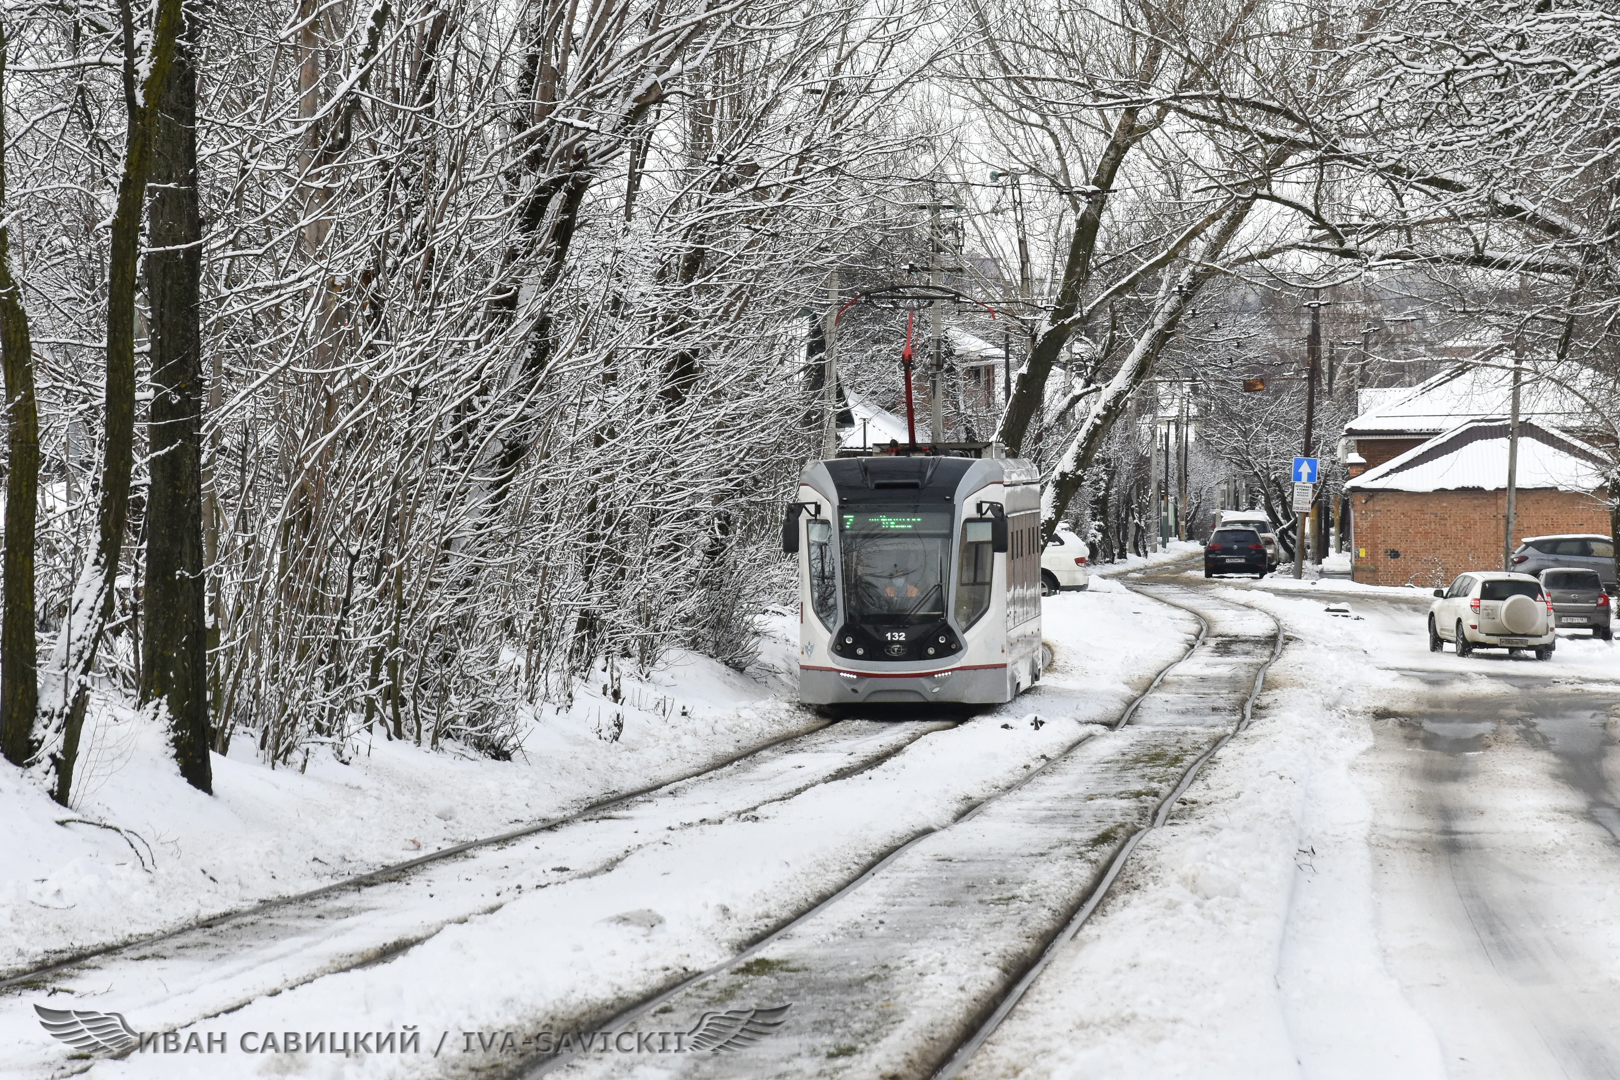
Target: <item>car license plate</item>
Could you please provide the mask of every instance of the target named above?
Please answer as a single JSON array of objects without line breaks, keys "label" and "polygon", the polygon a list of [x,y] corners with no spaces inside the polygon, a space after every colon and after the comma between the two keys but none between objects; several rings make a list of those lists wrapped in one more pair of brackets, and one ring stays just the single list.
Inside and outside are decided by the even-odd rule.
[{"label": "car license plate", "polygon": [[1513,647],[1526,646],[1530,644],[1529,639],[1520,637],[1505,637],[1499,640],[1502,645]]},{"label": "car license plate", "polygon": [[1561,624],[1577,624],[1584,625],[1589,623],[1589,618],[1582,616],[1564,616],[1559,619]]},{"label": "car license plate", "polygon": [[1247,560],[1241,557],[1226,557],[1224,562],[1231,563],[1245,563]]}]

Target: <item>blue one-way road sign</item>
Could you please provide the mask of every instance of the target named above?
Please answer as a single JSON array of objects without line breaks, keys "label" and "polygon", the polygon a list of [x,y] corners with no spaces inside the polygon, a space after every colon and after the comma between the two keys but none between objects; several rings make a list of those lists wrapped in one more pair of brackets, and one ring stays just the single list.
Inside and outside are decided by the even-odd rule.
[{"label": "blue one-way road sign", "polygon": [[1313,483],[1317,481],[1318,465],[1318,458],[1296,457],[1293,461],[1293,481],[1303,483]]}]

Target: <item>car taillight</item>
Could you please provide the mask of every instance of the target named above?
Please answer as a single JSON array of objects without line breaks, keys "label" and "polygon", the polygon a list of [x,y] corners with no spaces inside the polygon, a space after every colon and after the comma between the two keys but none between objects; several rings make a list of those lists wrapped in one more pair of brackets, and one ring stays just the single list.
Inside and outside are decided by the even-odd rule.
[{"label": "car taillight", "polygon": [[1554,607],[1550,595],[1545,596],[1546,604],[1546,608],[1549,615],[1550,616],[1554,614]]},{"label": "car taillight", "polygon": [[1262,544],[1249,544],[1249,550],[1254,551],[1260,551],[1264,549]]},{"label": "car taillight", "polygon": [[1217,544],[1210,544],[1208,550],[1216,552],[1223,550],[1221,546]]},{"label": "car taillight", "polygon": [[1084,556],[1075,557],[1075,563],[1077,566],[1084,567],[1088,565],[1088,558]]},{"label": "car taillight", "polygon": [[1608,594],[1606,593],[1600,593],[1595,605],[1600,608],[1606,608],[1610,606]]},{"label": "car taillight", "polygon": [[1528,561],[1528,555],[1514,555],[1511,560],[1514,565],[1517,565]]},{"label": "car taillight", "polygon": [[1480,598],[1473,598],[1470,604],[1471,610],[1477,614],[1480,610]]}]

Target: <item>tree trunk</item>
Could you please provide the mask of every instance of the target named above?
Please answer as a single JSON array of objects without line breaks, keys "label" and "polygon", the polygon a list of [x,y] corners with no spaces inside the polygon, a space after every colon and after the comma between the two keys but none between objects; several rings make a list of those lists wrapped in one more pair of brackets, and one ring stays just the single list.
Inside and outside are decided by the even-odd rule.
[{"label": "tree trunk", "polygon": [[142,705],[162,698],[166,705],[174,753],[182,776],[196,788],[211,792],[205,568],[203,559],[201,409],[204,392],[200,320],[201,233],[196,150],[196,49],[200,34],[196,11],[190,12],[166,87],[154,137],[147,276],[150,307],[152,388],[148,433],[151,456],[147,528],[145,651],[140,687]]},{"label": "tree trunk", "polygon": [[[34,719],[37,706],[35,579],[34,556],[39,465],[38,424],[29,323],[9,267],[9,229],[0,223],[0,358],[3,362],[7,406],[8,440],[3,578],[4,614],[0,637],[0,748],[7,759],[20,766],[27,764],[38,749],[34,736]],[[0,25],[0,216],[7,212],[4,109],[3,94],[8,48],[4,27]]]},{"label": "tree trunk", "polygon": [[[1016,378],[995,438],[1011,456],[1020,456],[1029,426],[1037,419],[1045,400],[1045,387],[1052,367],[1070,340],[1084,327],[1083,305],[1092,274],[1095,251],[1109,193],[1128,154],[1149,132],[1141,121],[1141,107],[1131,105],[1120,112],[1093,172],[1083,206],[1077,207],[1076,219],[1053,309],[1035,336],[1026,364]],[[1136,75],[1143,85],[1151,84],[1163,59],[1164,43],[1156,35],[1150,41]]]},{"label": "tree trunk", "polygon": [[1195,259],[1173,284],[1167,281],[1149,325],[1138,338],[1116,374],[1104,388],[1085,422],[1078,428],[1043,493],[1042,538],[1049,539],[1108,434],[1138,388],[1147,380],[1159,355],[1170,340],[1181,318],[1204,284],[1217,272],[1217,261],[1237,233],[1253,204],[1253,196],[1240,196],[1225,209]]},{"label": "tree trunk", "polygon": [[[182,21],[181,0],[156,0],[150,54],[139,65],[132,46],[136,39],[130,0],[119,0],[125,45],[124,82],[127,117],[126,151],[110,233],[109,247],[104,450],[97,520],[97,543],[74,588],[48,670],[51,682],[40,708],[36,730],[41,746],[49,747],[56,802],[68,806],[92,670],[114,599],[114,589],[128,513],[133,454],[135,395],[135,297],[139,262],[141,222],[158,111],[171,68]],[[145,78],[137,85],[137,66],[145,68]]]}]

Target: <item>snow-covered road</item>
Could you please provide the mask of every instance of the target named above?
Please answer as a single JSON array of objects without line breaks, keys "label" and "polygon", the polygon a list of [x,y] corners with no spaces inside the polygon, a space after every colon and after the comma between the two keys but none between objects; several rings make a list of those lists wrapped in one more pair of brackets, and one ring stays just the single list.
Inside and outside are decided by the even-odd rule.
[{"label": "snow-covered road", "polygon": [[[563,1032],[686,1033],[708,1013],[791,1004],[749,1049],[722,1055],[599,1043],[554,1071],[557,1076],[927,1078],[988,1013],[1093,886],[1122,837],[1141,825],[1188,762],[1226,730],[1269,649],[1273,616],[1290,635],[1249,728],[1212,758],[1162,829],[1146,833],[1099,911],[1052,959],[962,1072],[971,1078],[1620,1077],[1620,787],[1614,757],[1620,690],[1611,644],[1565,639],[1552,662],[1427,652],[1421,595],[1349,590],[1350,613],[1326,611],[1329,588],[1212,581],[1173,566],[1132,575],[1133,594],[1111,582],[1047,602],[1047,633],[1057,660],[1038,690],[1005,709],[933,723],[848,720],[553,830],[419,870],[408,877],[106,958],[0,996],[0,1077],[513,1077],[533,1075]],[[74,1060],[39,1030],[32,1005],[121,1011],[142,1031],[178,1031],[180,1052]],[[1193,639],[1194,619],[1150,595],[1197,607],[1212,637],[1174,668],[1121,731],[1102,727]],[[218,1052],[184,1053],[190,1035],[220,1035]],[[350,1045],[362,1032],[390,1032],[389,1050]],[[316,1031],[350,1048],[304,1046]]]},{"label": "snow-covered road", "polygon": [[1501,658],[1490,658],[1501,670],[1461,681],[1426,669],[1410,672],[1426,689],[1399,703],[1388,722],[1377,725],[1374,745],[1362,768],[1378,778],[1373,843],[1384,910],[1384,936],[1393,971],[1435,1033],[1449,1076],[1620,1078],[1620,860],[1615,845],[1620,826],[1612,762],[1607,761],[1618,687],[1558,675],[1544,676]]},{"label": "snow-covered road", "polygon": [[1620,848],[1614,835],[1616,655],[1608,643],[1568,638],[1550,663],[1481,653],[1468,660],[1428,653],[1423,627],[1428,596],[1349,594],[1351,613],[1332,615],[1324,602],[1345,596],[1262,583],[1206,586],[1277,613],[1295,639],[1268,679],[1269,691],[1250,733],[1224,750],[1191,793],[1198,803],[1142,845],[1125,883],[970,1066],[968,1077],[1136,1078],[1141,1076],[1366,1078],[1600,1078],[1620,1075],[1620,935],[1613,913],[1620,900]]}]

